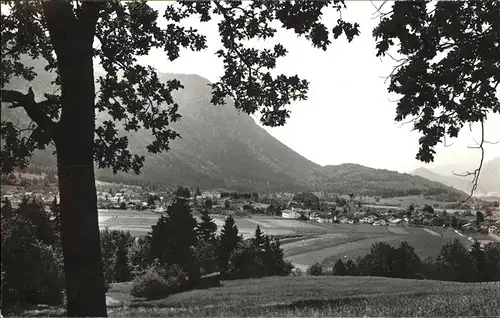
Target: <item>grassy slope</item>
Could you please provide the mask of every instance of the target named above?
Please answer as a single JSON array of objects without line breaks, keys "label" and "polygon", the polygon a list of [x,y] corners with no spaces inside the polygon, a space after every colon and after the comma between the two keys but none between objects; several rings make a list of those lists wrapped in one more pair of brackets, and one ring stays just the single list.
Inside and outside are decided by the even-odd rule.
[{"label": "grassy slope", "polygon": [[127,285],[115,286],[109,294],[111,297],[128,302],[130,307],[126,309],[122,307],[111,309],[110,316],[286,316],[373,316],[377,315],[400,316],[442,316],[473,315],[496,316],[500,315],[500,289],[498,283],[484,284],[466,284],[430,281],[420,281],[371,277],[278,277],[224,282],[223,287],[206,290],[196,290],[174,295],[162,300],[146,301],[129,300]]},{"label": "grassy slope", "polygon": [[[275,316],[279,317],[314,316],[442,316],[500,316],[500,283],[466,284],[447,282],[396,279],[373,277],[336,277],[332,276],[318,277],[290,277],[271,277],[259,279],[224,281],[222,287],[203,290],[195,290],[173,295],[164,299],[149,301],[134,299],[129,295],[130,283],[113,284],[108,296],[121,303],[107,306],[109,316],[145,317],[158,316]],[[65,315],[62,310],[24,313],[25,316]]]}]

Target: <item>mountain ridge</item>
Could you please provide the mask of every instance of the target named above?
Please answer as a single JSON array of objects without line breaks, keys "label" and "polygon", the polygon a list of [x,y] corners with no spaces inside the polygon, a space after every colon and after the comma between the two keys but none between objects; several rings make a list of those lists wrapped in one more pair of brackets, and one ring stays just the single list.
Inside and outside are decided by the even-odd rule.
[{"label": "mountain ridge", "polygon": [[[339,188],[352,191],[381,194],[394,188],[407,190],[418,189],[424,192],[434,189],[459,195],[459,191],[434,182],[387,170],[370,168],[355,164],[323,167],[292,150],[261,127],[248,114],[240,113],[235,109],[232,101],[228,99],[225,105],[215,106],[210,103],[211,93],[208,80],[198,75],[159,73],[160,81],[176,78],[186,87],[173,93],[174,100],[179,104],[179,112],[182,116],[178,122],[171,124],[171,128],[180,134],[181,138],[172,141],[168,152],[156,154],[145,153],[146,146],[152,139],[151,133],[144,131],[124,134],[128,136],[130,149],[135,153],[146,154],[146,160],[141,175],[126,173],[112,174],[110,170],[96,169],[97,180],[130,183],[143,181],[157,182],[174,186],[180,184],[204,188],[227,188],[237,190],[298,191],[325,190],[335,191]],[[35,81],[29,84],[18,81],[9,84],[12,89],[23,89],[30,84],[38,97],[49,89],[51,78],[46,72],[40,72]],[[50,150],[38,151],[31,159],[32,164],[54,166],[55,160]],[[26,122],[28,119],[21,109],[16,109],[17,112],[2,113],[2,119],[12,119]],[[103,121],[106,117],[98,113],[97,122]]]},{"label": "mountain ridge", "polygon": [[[423,177],[455,188],[466,192],[470,192],[472,188],[472,176],[464,177],[458,175],[454,175],[452,171],[448,174],[442,174],[443,168],[437,169],[421,167],[410,172],[410,174]],[[476,193],[479,195],[486,195],[489,193],[500,193],[500,157],[496,157],[488,161],[484,162],[479,178],[478,185]]]}]

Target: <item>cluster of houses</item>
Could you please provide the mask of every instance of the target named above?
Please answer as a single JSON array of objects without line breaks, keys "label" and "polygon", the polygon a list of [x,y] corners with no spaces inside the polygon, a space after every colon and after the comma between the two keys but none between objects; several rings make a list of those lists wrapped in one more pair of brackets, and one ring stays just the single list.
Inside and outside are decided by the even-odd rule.
[{"label": "cluster of houses", "polygon": [[[286,219],[296,219],[311,220],[321,223],[366,224],[377,226],[407,226],[412,225],[435,226],[452,226],[452,219],[451,214],[443,217],[442,212],[430,213],[420,209],[407,214],[407,209],[401,208],[388,209],[384,207],[366,206],[368,207],[355,206],[351,196],[342,206],[337,203],[328,201],[322,201],[322,211],[307,209],[303,204],[293,201],[294,193],[288,192],[261,194],[259,199],[253,198],[237,198],[231,197],[223,190],[212,190],[195,193],[191,192],[190,202],[191,206],[206,206],[206,202],[210,201],[210,209],[215,213],[228,213],[239,212],[253,214],[279,215]],[[98,208],[103,209],[114,209],[151,210],[157,213],[164,213],[175,197],[175,191],[171,189],[167,191],[154,193],[145,191],[141,187],[125,186],[123,187],[97,192]],[[500,236],[500,212],[496,206],[493,216],[488,216],[482,224],[476,224],[474,215],[462,216],[458,213],[452,214],[461,218],[460,229],[465,232],[475,232],[487,233]],[[47,191],[43,193],[27,192],[20,190],[12,190],[1,194],[4,199],[8,199],[13,204],[19,204],[24,196],[36,197],[47,205],[51,204],[56,197],[57,201],[59,196],[58,191]],[[323,192],[313,193],[319,197],[325,198],[329,196],[336,198],[334,194]]]},{"label": "cluster of houses", "polygon": [[371,224],[377,226],[406,226],[410,223],[408,217],[400,218],[389,214],[381,215],[375,214],[365,215],[368,213],[358,212],[351,216],[346,215],[342,212],[338,213],[332,212],[326,212],[312,211],[309,209],[304,209],[292,207],[291,209],[286,209],[282,211],[282,217],[286,219],[304,219],[313,220],[319,223],[330,223],[353,224]]},{"label": "cluster of houses", "polygon": [[432,213],[421,210],[407,211],[401,209],[373,208],[359,208],[355,211],[343,210],[345,209],[322,212],[323,211],[313,211],[296,207],[291,207],[282,211],[281,216],[286,219],[292,219],[313,220],[319,223],[363,224],[369,224],[375,226],[427,226],[454,227],[458,228],[465,233],[471,233],[486,234],[500,241],[500,211],[497,209],[481,223],[476,223],[476,216],[471,213],[458,213],[450,214],[441,212],[437,212]]},{"label": "cluster of houses", "polygon": [[24,197],[28,197],[35,198],[46,205],[51,205],[54,199],[59,200],[59,194],[56,192],[39,193],[37,192],[27,192],[18,191],[14,192],[7,193],[2,195],[2,200],[8,200],[14,206],[19,205],[22,201]]}]

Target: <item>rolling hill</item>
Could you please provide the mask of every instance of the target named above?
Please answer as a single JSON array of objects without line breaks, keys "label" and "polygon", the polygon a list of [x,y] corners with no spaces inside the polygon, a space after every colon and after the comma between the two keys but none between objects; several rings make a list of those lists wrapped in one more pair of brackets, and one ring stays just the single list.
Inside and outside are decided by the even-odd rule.
[{"label": "rolling hill", "polygon": [[376,169],[363,166],[358,164],[347,163],[339,165],[327,165],[318,170],[315,174],[315,178],[316,186],[325,189],[345,189],[359,194],[386,197],[424,194],[429,196],[444,195],[449,195],[451,200],[460,200],[465,194],[461,191],[426,178],[384,169]]},{"label": "rolling hill", "polygon": [[[472,187],[472,177],[462,177],[454,175],[452,167],[442,167],[431,169],[421,167],[411,172],[412,175],[418,176],[450,186],[463,191],[469,192]],[[485,195],[489,193],[500,193],[500,156],[484,163],[479,179],[477,193]]]},{"label": "rolling hill", "polygon": [[[169,152],[154,155],[144,152],[152,137],[147,131],[139,131],[129,135],[129,146],[135,153],[146,153],[145,165],[141,175],[120,173],[114,176],[111,171],[99,169],[97,173],[98,180],[128,183],[137,183],[145,180],[174,186],[180,184],[205,188],[224,188],[238,190],[294,191],[319,189],[333,191],[354,191],[360,193],[381,195],[391,189],[415,189],[426,191],[433,189],[458,194],[456,190],[426,179],[384,170],[378,170],[352,164],[322,167],[298,154],[279,141],[262,128],[248,115],[238,113],[230,99],[225,106],[214,106],[210,104],[211,92],[208,80],[197,75],[159,73],[159,78],[164,81],[174,78],[179,79],[185,88],[174,93],[174,97],[179,105],[179,112],[182,116],[179,122],[173,124],[172,128],[182,137],[173,141]],[[8,88],[26,90],[31,85],[38,97],[48,90],[53,90],[50,86],[51,76],[45,72],[40,72],[33,83],[28,84],[19,80],[9,83]],[[31,163],[42,166],[55,166],[55,159],[51,149],[34,154]],[[29,122],[22,109],[7,110],[5,107],[2,112],[2,120],[11,120],[15,122]],[[105,117],[98,114],[97,121],[102,121]],[[41,69],[44,65],[39,65],[35,62],[36,69]]]}]

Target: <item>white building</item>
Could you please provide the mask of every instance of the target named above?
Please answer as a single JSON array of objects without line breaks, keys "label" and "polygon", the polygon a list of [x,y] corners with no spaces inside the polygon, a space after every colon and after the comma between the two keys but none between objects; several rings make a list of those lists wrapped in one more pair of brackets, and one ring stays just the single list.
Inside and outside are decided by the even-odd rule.
[{"label": "white building", "polygon": [[165,210],[163,206],[158,206],[160,207],[155,208],[154,212],[157,213],[161,213],[165,212]]},{"label": "white building", "polygon": [[362,223],[371,224],[375,221],[375,218],[371,217],[365,217],[359,220],[361,221],[358,222]]},{"label": "white building", "polygon": [[300,218],[301,214],[295,211],[291,210],[283,210],[282,213],[282,217],[288,219],[296,219]]},{"label": "white building", "polygon": [[221,197],[221,193],[217,191],[205,191],[201,193],[201,195],[203,198],[220,199]]}]

